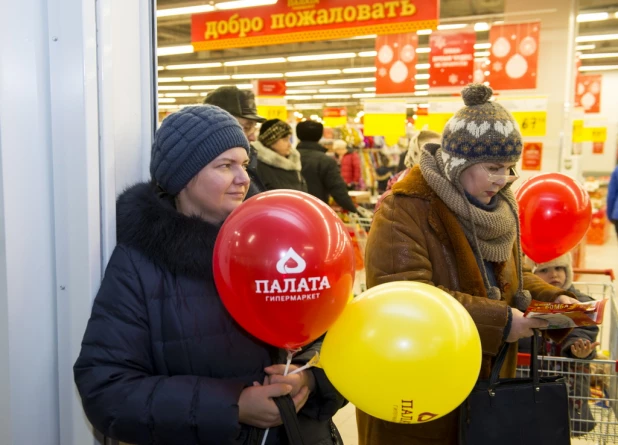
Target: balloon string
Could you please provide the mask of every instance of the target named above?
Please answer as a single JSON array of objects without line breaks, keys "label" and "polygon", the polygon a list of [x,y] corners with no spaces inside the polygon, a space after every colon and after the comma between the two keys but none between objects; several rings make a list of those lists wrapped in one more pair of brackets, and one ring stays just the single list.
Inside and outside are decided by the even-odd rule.
[{"label": "balloon string", "polygon": [[[287,377],[289,369],[294,354],[298,352],[301,349],[293,350],[288,349],[287,352],[286,366],[283,375]],[[265,432],[261,445],[265,445],[267,440],[270,428],[268,428]],[[290,373],[290,375],[296,373],[300,371],[300,368]],[[305,365],[305,370],[307,366],[308,365]]]}]

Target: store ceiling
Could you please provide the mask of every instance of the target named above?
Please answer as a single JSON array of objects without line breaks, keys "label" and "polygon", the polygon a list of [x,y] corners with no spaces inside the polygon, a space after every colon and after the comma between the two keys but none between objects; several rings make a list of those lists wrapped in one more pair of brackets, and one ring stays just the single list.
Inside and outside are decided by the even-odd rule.
[{"label": "store ceiling", "polygon": [[[374,57],[359,57],[330,60],[295,62],[286,61],[275,63],[245,66],[224,66],[207,68],[167,69],[176,65],[249,60],[264,58],[286,58],[290,56],[339,53],[357,53],[374,50],[375,38],[358,38],[352,39],[310,42],[212,51],[204,51],[158,57],[160,110],[170,110],[186,104],[201,103],[204,95],[218,85],[237,84],[242,88],[248,88],[251,80],[229,78],[201,80],[191,80],[185,78],[200,76],[233,76],[247,74],[284,73],[299,71],[327,69],[372,68],[374,64]],[[317,80],[326,82],[339,79],[369,78],[375,75],[371,72],[363,73],[313,77],[286,77],[291,96],[305,96],[288,99],[288,107],[318,113],[323,106],[347,105],[349,114],[356,112],[362,105],[363,97],[353,96],[372,94],[373,82],[309,86],[289,86],[290,82]],[[505,0],[441,0],[441,24],[488,22],[502,20]],[[191,15],[177,15],[157,18],[157,48],[191,45]],[[606,20],[579,23],[579,36],[618,33],[618,1],[600,0],[581,0],[579,13],[610,11],[610,19]],[[618,53],[618,40],[592,42],[596,48],[583,50],[582,54],[607,53]],[[158,0],[157,10],[203,5],[205,1]],[[605,58],[582,59],[582,66],[601,65],[618,65],[618,57]],[[488,42],[489,31],[477,32],[477,43]],[[410,103],[427,101],[427,96],[417,96],[413,92],[409,96]],[[419,35],[419,47],[428,47],[428,36]],[[421,52],[418,56],[418,63],[426,63],[429,55]],[[426,84],[427,80],[418,80],[417,84]],[[223,1],[215,1],[208,4],[217,4]],[[327,97],[312,98],[316,95]],[[540,0],[539,9],[543,6]],[[427,93],[420,89],[421,94]]]}]

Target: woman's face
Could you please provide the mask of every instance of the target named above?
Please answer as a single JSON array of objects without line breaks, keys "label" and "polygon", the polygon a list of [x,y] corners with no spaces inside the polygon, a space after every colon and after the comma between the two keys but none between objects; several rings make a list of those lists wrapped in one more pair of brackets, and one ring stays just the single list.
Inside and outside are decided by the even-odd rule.
[{"label": "woman's face", "polygon": [[292,146],[291,143],[290,136],[287,136],[276,141],[271,147],[275,152],[282,156],[287,157],[290,155]]},{"label": "woman's face", "polygon": [[566,279],[566,271],[565,267],[560,266],[556,267],[547,267],[535,270],[535,274],[541,278],[546,282],[554,286],[561,288],[565,285]]},{"label": "woman's face", "polygon": [[193,177],[187,185],[177,196],[177,207],[180,212],[188,216],[198,216],[211,223],[217,225],[223,222],[230,213],[242,203],[248,190],[250,180],[246,170],[249,160],[246,150],[240,147],[227,150],[204,167],[197,175]]},{"label": "woman's face", "polygon": [[488,204],[494,196],[510,182],[517,178],[514,174],[515,161],[510,163],[480,163],[470,166],[461,173],[460,182],[466,192],[484,204]]}]

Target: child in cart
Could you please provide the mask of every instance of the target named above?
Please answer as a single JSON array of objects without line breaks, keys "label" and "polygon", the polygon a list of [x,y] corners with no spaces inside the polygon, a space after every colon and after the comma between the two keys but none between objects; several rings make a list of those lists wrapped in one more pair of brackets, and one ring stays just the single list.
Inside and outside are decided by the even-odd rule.
[{"label": "child in cart", "polygon": [[[594,429],[595,421],[587,401],[591,397],[590,366],[575,362],[569,362],[556,364],[567,369],[562,369],[568,376],[570,403],[570,415],[572,422],[572,437],[580,436]],[[548,354],[552,356],[560,356],[578,360],[593,360],[596,356],[596,348],[600,343],[596,341],[599,331],[597,326],[576,327],[560,344],[549,342]],[[552,285],[573,293],[580,302],[586,302],[594,300],[589,296],[584,294],[573,286],[573,272],[571,254],[569,253],[544,263],[535,263],[527,258],[527,262],[533,273]],[[530,342],[526,339],[518,345],[521,352],[529,352]]]}]

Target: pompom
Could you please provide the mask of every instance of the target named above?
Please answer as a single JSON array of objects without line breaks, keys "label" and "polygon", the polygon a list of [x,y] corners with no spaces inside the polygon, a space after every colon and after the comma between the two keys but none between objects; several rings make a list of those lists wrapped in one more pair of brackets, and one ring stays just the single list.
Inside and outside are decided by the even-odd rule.
[{"label": "pompom", "polygon": [[466,106],[470,106],[479,105],[487,103],[493,94],[493,90],[487,86],[478,83],[476,84],[470,84],[462,90],[461,95],[463,99]]}]

